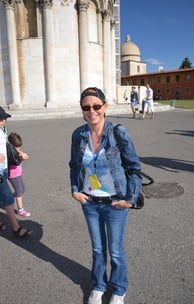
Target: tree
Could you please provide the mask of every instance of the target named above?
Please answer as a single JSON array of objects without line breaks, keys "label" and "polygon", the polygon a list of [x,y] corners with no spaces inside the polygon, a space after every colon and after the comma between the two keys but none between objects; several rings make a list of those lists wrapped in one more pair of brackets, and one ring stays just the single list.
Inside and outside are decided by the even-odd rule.
[{"label": "tree", "polygon": [[183,61],[179,68],[179,69],[192,68],[192,64],[188,57],[186,57]]}]

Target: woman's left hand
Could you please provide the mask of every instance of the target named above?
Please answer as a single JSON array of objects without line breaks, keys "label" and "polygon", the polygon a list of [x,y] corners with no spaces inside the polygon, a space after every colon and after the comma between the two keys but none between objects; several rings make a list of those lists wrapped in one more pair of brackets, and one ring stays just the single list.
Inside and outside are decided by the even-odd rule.
[{"label": "woman's left hand", "polygon": [[116,207],[120,209],[126,208],[130,208],[134,205],[129,201],[121,200],[113,202],[112,201],[111,205]]}]

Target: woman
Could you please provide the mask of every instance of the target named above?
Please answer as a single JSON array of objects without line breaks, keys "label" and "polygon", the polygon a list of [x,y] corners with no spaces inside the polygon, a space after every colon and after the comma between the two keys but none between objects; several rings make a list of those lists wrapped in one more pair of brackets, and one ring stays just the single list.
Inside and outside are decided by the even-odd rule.
[{"label": "woman", "polygon": [[[11,115],[5,112],[5,111],[1,106],[0,108],[0,201],[7,214],[9,220],[11,225],[12,225],[13,232],[16,237],[23,238],[31,235],[33,232],[32,230],[28,230],[20,226],[16,218],[14,208],[14,198],[12,193],[9,187],[7,179],[8,178],[7,159],[6,140],[7,142],[7,131],[5,127],[6,121],[7,123],[7,118],[11,117]],[[0,231],[5,231],[7,228],[6,224],[2,222],[0,222]]]},{"label": "woman", "polygon": [[142,118],[143,120],[146,116],[148,110],[152,111],[151,112],[151,119],[155,118],[154,117],[154,110],[153,95],[153,91],[150,86],[149,84],[146,84],[146,96],[143,100],[144,102],[143,113]]},{"label": "woman", "polygon": [[[91,87],[84,90],[81,95],[80,103],[86,124],[78,128],[73,132],[72,137],[70,168],[70,174],[72,194],[73,198],[81,204],[88,228],[92,244],[93,258],[92,272],[91,276],[93,288],[88,299],[88,304],[102,304],[102,293],[106,292],[108,282],[112,287],[112,296],[109,304],[120,304],[124,303],[124,297],[128,286],[126,265],[124,249],[124,236],[130,208],[135,205],[139,194],[141,190],[141,178],[135,174],[131,174],[126,177],[124,168],[130,171],[135,170],[140,170],[140,164],[130,137],[126,129],[121,125],[118,130],[119,142],[119,148],[117,147],[113,132],[114,124],[104,118],[108,106],[106,102],[104,93],[100,89]],[[106,273],[107,251],[107,243],[111,260],[111,271],[109,281]]]}]

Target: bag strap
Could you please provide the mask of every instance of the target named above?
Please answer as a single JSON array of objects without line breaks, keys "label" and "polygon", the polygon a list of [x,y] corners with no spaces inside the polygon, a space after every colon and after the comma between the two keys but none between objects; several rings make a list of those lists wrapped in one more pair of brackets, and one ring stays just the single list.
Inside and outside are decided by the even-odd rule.
[{"label": "bag strap", "polygon": [[[140,170],[136,170],[136,169],[129,170],[125,168],[124,167],[126,176],[128,176],[132,174],[136,174],[141,177],[145,178],[150,182],[144,183],[142,183],[142,186],[146,186],[154,183],[154,179],[145,173]],[[113,127],[113,132],[116,143],[117,146],[120,151],[121,151],[121,146],[119,144],[118,127],[123,125],[119,124],[118,124]]]},{"label": "bag strap", "polygon": [[146,186],[154,183],[154,182],[153,178],[148,175],[140,170],[129,170],[125,169],[125,173],[127,176],[131,174],[137,174],[137,175],[147,179],[148,180],[150,181],[146,183],[142,183],[142,186]]}]

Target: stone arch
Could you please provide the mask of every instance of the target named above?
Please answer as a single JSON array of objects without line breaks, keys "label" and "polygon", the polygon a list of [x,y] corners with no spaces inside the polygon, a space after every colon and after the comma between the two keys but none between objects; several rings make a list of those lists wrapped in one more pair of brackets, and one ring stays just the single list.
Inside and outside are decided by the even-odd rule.
[{"label": "stone arch", "polygon": [[36,37],[38,36],[37,25],[37,18],[36,9],[36,5],[35,1],[23,0],[24,6],[24,14],[25,32],[25,36],[28,37]]},{"label": "stone arch", "polygon": [[16,32],[17,38],[21,39],[24,38],[32,38],[40,36],[42,34],[42,30],[40,25],[41,23],[41,12],[40,7],[37,1],[33,0],[20,0],[22,1],[17,1],[15,7],[16,27]]}]

